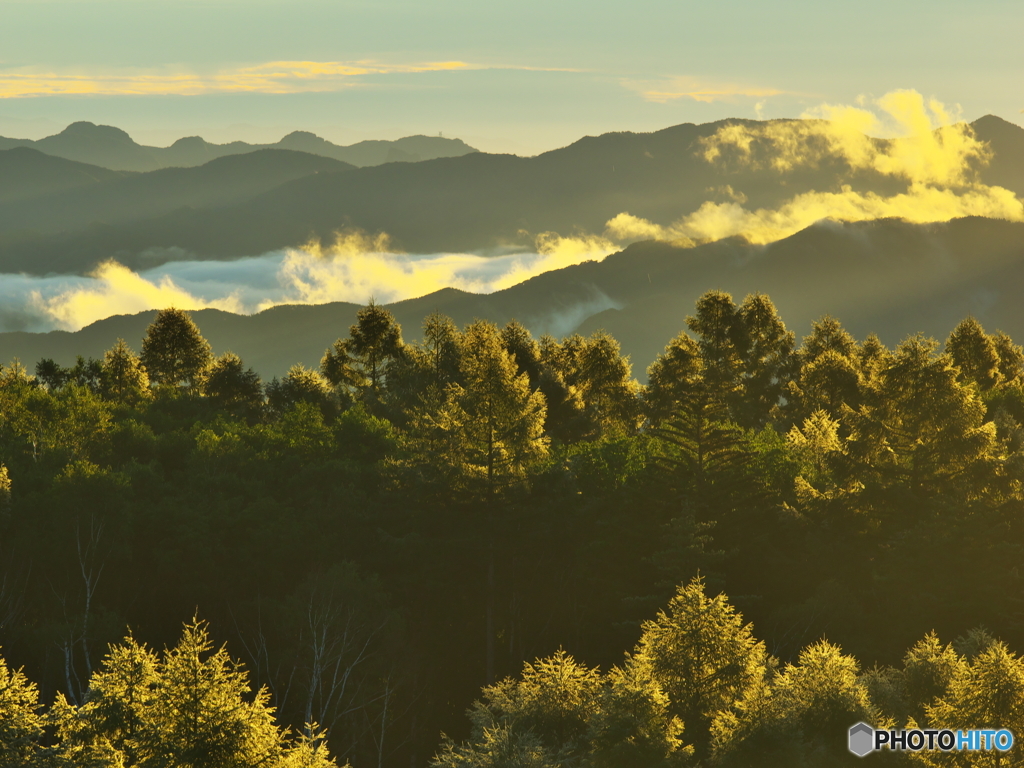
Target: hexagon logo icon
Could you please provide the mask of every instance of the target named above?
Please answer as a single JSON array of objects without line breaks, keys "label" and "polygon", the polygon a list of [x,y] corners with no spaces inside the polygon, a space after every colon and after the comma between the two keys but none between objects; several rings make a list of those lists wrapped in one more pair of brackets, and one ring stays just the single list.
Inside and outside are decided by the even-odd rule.
[{"label": "hexagon logo icon", "polygon": [[849,751],[859,757],[863,757],[873,750],[874,744],[874,728],[863,722],[860,722],[849,729],[848,744]]}]

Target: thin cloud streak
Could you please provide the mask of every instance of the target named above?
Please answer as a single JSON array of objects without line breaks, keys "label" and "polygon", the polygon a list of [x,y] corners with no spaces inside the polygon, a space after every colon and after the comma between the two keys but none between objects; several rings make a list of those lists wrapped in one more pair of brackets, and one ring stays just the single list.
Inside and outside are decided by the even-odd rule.
[{"label": "thin cloud streak", "polygon": [[689,77],[672,77],[659,80],[634,80],[626,79],[621,81],[626,88],[637,92],[647,101],[662,104],[684,99],[708,104],[716,102],[732,102],[752,98],[761,99],[790,93],[776,88],[733,83],[711,82]]},{"label": "thin cloud streak", "polygon": [[0,99],[63,95],[199,95],[217,93],[250,92],[277,94],[312,92],[327,92],[366,86],[365,78],[369,76],[459,71],[504,70],[576,72],[581,70],[512,65],[489,65],[455,61],[442,61],[407,64],[391,64],[365,60],[350,62],[328,61],[275,61],[208,74],[181,72],[119,72],[97,73],[18,71],[0,72]]}]

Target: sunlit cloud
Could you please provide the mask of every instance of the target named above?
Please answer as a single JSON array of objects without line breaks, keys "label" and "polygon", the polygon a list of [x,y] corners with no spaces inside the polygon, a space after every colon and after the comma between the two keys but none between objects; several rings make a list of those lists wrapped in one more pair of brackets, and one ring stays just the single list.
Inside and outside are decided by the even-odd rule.
[{"label": "sunlit cloud", "polygon": [[[823,105],[805,113],[802,121],[775,121],[754,125],[737,123],[721,127],[714,135],[702,140],[704,158],[709,162],[788,172],[800,167],[816,167],[822,160],[838,158],[848,163],[853,170],[873,170],[884,175],[899,177],[914,183],[948,186],[963,185],[973,181],[976,170],[990,161],[992,155],[987,145],[977,139],[968,123],[954,121],[959,115],[936,100],[926,101],[918,92],[902,90],[889,93],[875,101],[877,111],[851,106]],[[871,138],[880,134],[893,136],[892,141]]]},{"label": "sunlit cloud", "polygon": [[916,185],[906,193],[889,196],[855,192],[847,186],[837,193],[811,192],[799,195],[778,208],[750,210],[735,202],[722,203],[706,202],[695,212],[666,227],[623,213],[608,222],[608,234],[621,242],[645,239],[657,239],[692,245],[737,235],[754,244],[766,244],[789,236],[825,219],[853,222],[885,218],[899,218],[912,223],[932,223],[971,215],[1024,222],[1024,205],[1011,191],[996,187],[961,192]]},{"label": "sunlit cloud", "polygon": [[609,239],[594,236],[564,237],[548,232],[537,237],[534,251],[485,255],[465,253],[407,254],[395,251],[386,234],[371,236],[358,231],[340,233],[331,244],[312,242],[300,247],[232,261],[177,261],[137,273],[114,261],[105,263],[87,276],[31,277],[24,275],[0,275],[0,330],[76,330],[105,317],[173,306],[189,310],[212,308],[247,314],[283,304],[318,304],[341,301],[363,304],[371,297],[384,304],[421,296],[448,287],[479,293],[489,293],[507,288],[546,272],[591,260],[600,260],[618,249]]},{"label": "sunlit cloud", "polygon": [[148,280],[115,261],[109,261],[102,264],[87,276],[89,281],[45,298],[39,289],[30,290],[28,296],[29,307],[52,319],[59,328],[76,330],[96,320],[118,314],[132,314],[154,308],[176,307],[181,309],[192,310],[212,307],[233,312],[241,312],[242,306],[237,297],[231,294],[208,301],[204,300],[181,288],[167,275],[155,280]]},{"label": "sunlit cloud", "polygon": [[662,104],[683,99],[706,103],[719,102],[734,102],[748,98],[762,98],[786,94],[786,91],[773,88],[731,83],[713,83],[686,77],[674,77],[656,81],[644,80],[622,80],[624,86],[641,94],[645,100]]},{"label": "sunlit cloud", "polygon": [[[748,210],[738,192],[729,203],[708,202],[666,227],[624,212],[607,222],[605,236],[619,242],[658,238],[689,246],[737,235],[757,245],[772,242],[793,234],[824,219],[852,222],[883,218],[899,218],[914,223],[938,222],[971,215],[1024,222],[1024,205],[1013,192],[1001,187],[984,185],[977,180],[977,171],[992,159],[991,149],[977,138],[968,124],[954,121],[959,115],[935,100],[927,101],[915,91],[894,91],[874,101],[875,112],[865,107],[824,105],[805,114],[805,120],[726,125],[702,142],[703,158],[710,163],[785,173],[801,167],[815,167],[827,159],[842,159],[854,170],[868,170],[907,182],[907,191],[888,196],[856,190],[846,184],[838,191],[811,191],[795,196],[777,208]],[[870,137],[880,133],[896,137],[889,141]]]},{"label": "sunlit cloud", "polygon": [[489,256],[461,253],[410,255],[393,252],[386,236],[369,237],[361,232],[340,233],[334,242],[326,246],[317,241],[286,251],[279,272],[279,281],[286,290],[282,298],[260,302],[259,310],[283,303],[301,303],[314,304],[336,301],[364,302],[371,296],[384,303],[425,295],[449,286],[478,293],[489,293],[510,287],[543,273],[591,260],[599,260],[616,250],[616,245],[602,236],[562,237],[553,233],[544,233],[536,238],[536,252]]},{"label": "sunlit cloud", "polygon": [[197,95],[210,93],[239,92],[287,93],[337,90],[359,85],[365,76],[481,69],[481,66],[459,61],[445,61],[408,64],[391,64],[368,61],[345,62],[275,61],[208,74],[173,72],[109,72],[103,73],[20,71],[0,72],[0,98],[63,95]]}]

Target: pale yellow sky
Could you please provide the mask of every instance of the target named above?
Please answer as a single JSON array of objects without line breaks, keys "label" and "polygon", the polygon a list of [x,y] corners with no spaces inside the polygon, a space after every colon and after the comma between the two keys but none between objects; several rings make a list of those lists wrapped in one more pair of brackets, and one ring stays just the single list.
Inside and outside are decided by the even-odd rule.
[{"label": "pale yellow sky", "polygon": [[199,134],[211,140],[273,140],[293,129],[313,130],[340,143],[421,133],[459,136],[484,149],[530,153],[562,145],[580,136],[612,130],[651,130],[683,122],[704,122],[729,116],[766,117],[796,116],[821,103],[852,103],[859,95],[876,96],[908,87],[960,108],[967,120],[990,112],[1020,123],[1023,106],[1024,18],[1018,2],[983,0],[970,4],[945,0],[842,4],[787,0],[769,4],[735,0],[710,3],[647,0],[631,3],[523,0],[515,4],[485,4],[466,0],[353,2],[332,0],[5,0],[0,35],[0,135],[40,138],[77,119],[118,125],[142,142],[167,144],[182,135]]}]

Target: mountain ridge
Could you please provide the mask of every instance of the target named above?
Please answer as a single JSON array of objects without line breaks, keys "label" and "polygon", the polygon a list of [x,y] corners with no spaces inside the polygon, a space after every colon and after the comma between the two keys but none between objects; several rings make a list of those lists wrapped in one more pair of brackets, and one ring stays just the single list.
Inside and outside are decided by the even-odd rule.
[{"label": "mountain ridge", "polygon": [[254,144],[238,141],[215,145],[197,136],[182,137],[166,148],[137,144],[127,132],[113,126],[97,125],[87,121],[76,121],[59,133],[37,140],[0,137],[0,150],[18,147],[31,147],[50,155],[115,170],[144,172],[169,167],[190,167],[200,165],[220,157],[266,149],[292,149],[331,158],[359,167],[399,161],[409,162],[470,153],[478,151],[461,140],[419,135],[393,140],[369,140],[342,147],[306,131],[294,131],[273,144]]}]

